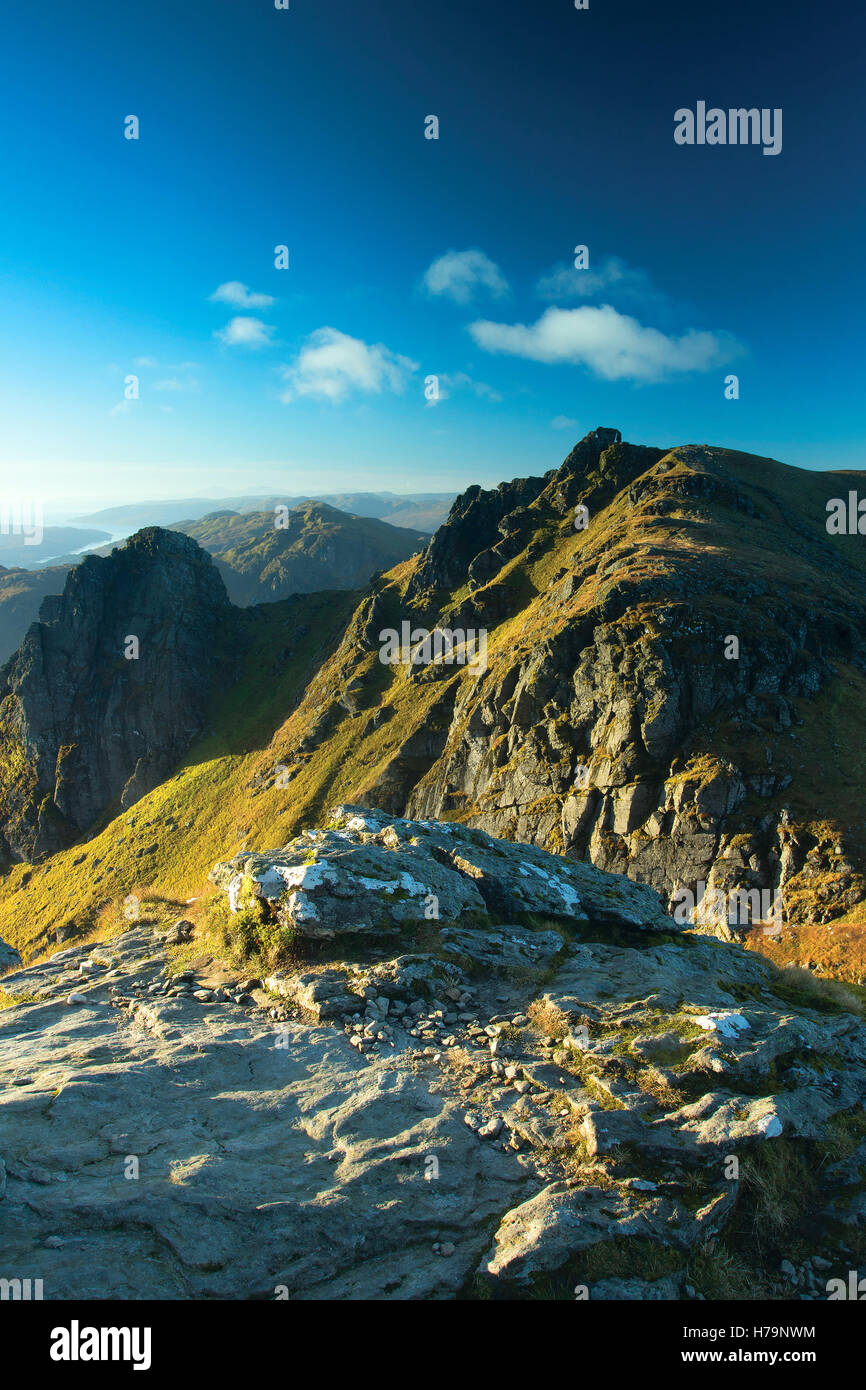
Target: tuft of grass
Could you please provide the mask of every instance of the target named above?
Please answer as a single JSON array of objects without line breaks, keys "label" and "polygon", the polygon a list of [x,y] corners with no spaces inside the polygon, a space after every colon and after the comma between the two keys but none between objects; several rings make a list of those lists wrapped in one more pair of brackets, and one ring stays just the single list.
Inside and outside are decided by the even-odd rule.
[{"label": "tuft of grass", "polygon": [[24,991],[11,992],[4,989],[0,985],[0,1011],[24,1003],[37,1002],[36,995],[30,992]]},{"label": "tuft of grass", "polygon": [[567,1016],[545,996],[535,1000],[528,1006],[527,1013],[531,1023],[539,1034],[560,1040],[565,1037],[568,1032],[568,1023]]},{"label": "tuft of grass", "polygon": [[740,1172],[741,1189],[748,1199],[752,1208],[751,1225],[756,1238],[761,1244],[768,1239],[777,1241],[797,1225],[804,1208],[817,1193],[818,1187],[813,1166],[803,1148],[789,1141],[777,1139],[748,1154],[742,1161]]},{"label": "tuft of grass", "polygon": [[249,898],[236,913],[231,913],[226,903],[217,902],[214,906],[210,920],[219,950],[234,965],[253,968],[254,973],[264,976],[277,969],[294,963],[297,938],[293,928],[281,922],[260,898]]},{"label": "tuft of grass", "polygon": [[716,1243],[710,1253],[706,1248],[692,1259],[687,1272],[688,1281],[710,1301],[748,1301],[761,1300],[773,1297],[762,1272],[754,1268],[740,1253],[729,1249],[722,1243]]},{"label": "tuft of grass", "polygon": [[660,1108],[664,1110],[673,1110],[684,1104],[686,1100],[685,1092],[671,1085],[667,1077],[654,1067],[650,1066],[639,1071],[636,1078],[639,1088],[654,1099]]},{"label": "tuft of grass", "polygon": [[834,1116],[827,1122],[824,1139],[819,1146],[822,1153],[821,1161],[819,1167],[846,1159],[857,1149],[866,1137],[866,1113],[862,1109]]}]

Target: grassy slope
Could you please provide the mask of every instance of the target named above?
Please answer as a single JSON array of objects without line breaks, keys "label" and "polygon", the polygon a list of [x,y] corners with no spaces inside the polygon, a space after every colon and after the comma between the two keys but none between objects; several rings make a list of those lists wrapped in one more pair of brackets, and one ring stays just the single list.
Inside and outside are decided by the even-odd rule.
[{"label": "grassy slope", "polygon": [[[236,852],[261,816],[251,815],[255,804],[246,786],[274,729],[284,720],[286,709],[297,701],[329,646],[337,641],[356,602],[357,594],[328,592],[266,606],[249,615],[250,641],[240,681],[215,695],[208,732],[196,742],[179,771],[130,809],[109,819],[101,833],[81,845],[55,855],[43,865],[13,867],[0,884],[0,936],[28,954],[46,947],[48,929],[70,922],[91,926],[105,907],[129,894],[163,894],[180,901],[202,892],[211,863]],[[280,664],[278,655],[292,642],[295,656]],[[137,850],[153,845],[154,853],[137,858]],[[300,623],[310,629],[304,637],[294,635]],[[173,818],[179,825],[173,832],[166,823]]]},{"label": "grassy slope", "polygon": [[[744,577],[778,580],[779,553],[787,530],[773,519],[754,525],[739,514],[718,509],[703,534],[695,534],[691,518],[675,512],[652,529],[653,556],[633,555],[628,571],[587,579],[573,599],[558,607],[547,598],[548,585],[560,568],[569,568],[579,551],[587,558],[604,551],[609,568],[618,555],[644,543],[647,515],[631,506],[622,492],[594,521],[588,533],[576,533],[570,521],[553,519],[534,503],[540,523],[532,539],[545,542],[537,558],[529,560],[524,552],[508,563],[486,589],[499,588],[513,594],[513,613],[491,631],[487,655],[494,679],[521,655],[531,655],[543,640],[593,609],[613,586],[625,582],[636,592],[627,620],[639,629],[652,622],[651,607],[640,600],[641,583],[657,575],[660,565],[695,564],[698,558],[707,566],[733,547]],[[798,701],[803,724],[790,739],[790,772],[799,775],[787,798],[795,817],[851,827],[861,820],[856,791],[862,781],[864,676],[848,668],[814,700]],[[362,793],[372,786],[392,755],[412,732],[422,727],[431,703],[456,682],[473,678],[458,669],[448,680],[426,686],[407,681],[399,667],[378,673],[378,698],[394,707],[394,716],[378,730],[364,733],[370,710],[346,718],[292,785],[298,799],[295,810],[281,815],[280,825],[294,829],[298,803],[312,817],[330,796]],[[369,658],[359,667],[351,651],[341,651],[316,680],[306,703],[274,737],[280,759],[288,760],[313,706],[333,700],[347,679],[370,670]],[[799,476],[798,471],[768,460],[766,476],[782,496],[793,497],[798,484],[797,512],[815,518],[813,533],[824,539],[824,508],[829,486],[827,474]],[[763,745],[726,744],[726,730],[721,726],[714,734],[713,750],[737,758],[749,772],[765,768]],[[409,612],[400,602],[413,562],[391,571],[389,622],[395,625]],[[812,566],[787,558],[786,569],[805,593],[814,587],[816,600],[826,601],[828,594]],[[728,454],[724,461],[734,472],[743,467],[743,483],[754,482],[756,460]],[[866,567],[855,537],[839,540],[861,567]],[[461,588],[443,610],[443,622],[469,593]],[[711,592],[708,603],[715,609],[719,602]],[[468,816],[474,808],[465,806],[459,815]],[[821,777],[810,775],[813,768],[823,769]]]}]

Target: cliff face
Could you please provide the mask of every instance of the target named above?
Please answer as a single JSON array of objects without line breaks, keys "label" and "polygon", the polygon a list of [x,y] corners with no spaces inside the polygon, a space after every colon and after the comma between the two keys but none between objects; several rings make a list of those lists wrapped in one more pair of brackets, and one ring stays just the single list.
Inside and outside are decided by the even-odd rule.
[{"label": "cliff face", "polygon": [[434,536],[408,586],[406,596],[409,601],[422,601],[435,592],[459,588],[468,581],[472,590],[482,587],[533,541],[543,511],[529,508],[539,499],[553,500],[562,511],[569,508],[576,486],[593,478],[601,489],[608,478],[615,477],[613,461],[633,469],[655,461],[663,451],[621,446],[620,431],[601,427],[581,439],[558,470],[550,470],[542,477],[519,478],[488,492],[474,485],[456,499],[446,522]]},{"label": "cliff face", "polygon": [[[784,504],[785,498],[742,478],[742,469],[718,450],[636,451],[615,443],[604,450],[588,478],[567,462],[539,498],[542,508],[586,504],[591,517],[584,542],[530,605],[538,637],[458,692],[448,739],[439,760],[407,797],[410,815],[438,816],[462,803],[473,807],[471,822],[495,833],[551,845],[650,883],[670,901],[678,888],[732,890],[785,891],[819,842],[788,828],[783,795],[800,771],[807,788],[818,769],[791,756],[806,702],[840,677],[838,663],[862,669],[866,655],[866,586],[861,573]],[[863,898],[863,880],[848,867],[836,880],[838,910]],[[703,915],[724,925],[708,892]],[[757,815],[737,817],[748,804]]]},{"label": "cliff face", "polygon": [[19,649],[0,674],[0,832],[6,857],[31,860],[65,846],[87,830],[113,801],[127,807],[164,778],[202,728],[216,659],[218,630],[230,607],[222,582],[209,558],[187,537],[152,528],[141,532],[108,558],[88,557],[68,575],[63,594],[44,600],[40,620],[31,627]]},{"label": "cliff face", "polygon": [[37,620],[42,602],[46,596],[61,594],[70,566],[62,565],[38,570],[18,568],[5,569],[0,565],[0,663],[4,663],[13,655],[30,625]]}]

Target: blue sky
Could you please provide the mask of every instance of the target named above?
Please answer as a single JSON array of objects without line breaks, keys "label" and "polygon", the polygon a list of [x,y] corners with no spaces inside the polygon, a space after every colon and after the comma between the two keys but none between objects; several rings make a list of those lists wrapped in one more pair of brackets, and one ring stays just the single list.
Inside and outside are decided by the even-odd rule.
[{"label": "blue sky", "polygon": [[[205,5],[48,2],[6,14],[0,69],[0,399],[3,491],[83,509],[137,498],[266,490],[451,490],[555,467],[579,436],[602,423],[641,443],[715,442],[814,467],[863,467],[863,115],[858,95],[864,22],[858,8],[773,3],[695,6],[692,0],[592,0],[586,12],[566,0],[438,0],[295,0],[282,12],[268,0],[211,0]],[[697,104],[783,109],[783,149],[774,157],[753,146],[676,146],[673,113]],[[589,246],[589,270],[572,269],[574,246]],[[274,268],[274,246],[289,245],[290,269]],[[724,378],[739,375],[740,399],[725,400]],[[439,140],[424,139],[425,116],[439,116]],[[425,400],[425,378],[440,377],[440,400]],[[140,139],[124,139],[126,116],[139,116]],[[123,399],[127,376],[139,377],[139,400]]]}]

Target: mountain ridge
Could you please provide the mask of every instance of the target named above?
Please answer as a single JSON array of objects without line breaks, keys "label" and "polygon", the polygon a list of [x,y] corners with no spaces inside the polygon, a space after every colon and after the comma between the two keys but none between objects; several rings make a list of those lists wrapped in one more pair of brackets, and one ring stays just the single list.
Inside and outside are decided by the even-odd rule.
[{"label": "mountain ridge", "polygon": [[[221,508],[196,521],[182,520],[167,528],[190,536],[212,555],[232,601],[240,606],[282,600],[291,593],[361,588],[372,575],[411,555],[429,539],[428,534],[374,518],[351,514],[312,499],[290,508],[280,502],[276,512],[237,512]],[[42,597],[62,593],[67,573],[82,557],[68,556],[68,561],[47,568],[0,571],[0,664],[9,658],[23,641],[30,623],[38,619]],[[103,558],[124,547],[126,540],[94,548],[88,553]]]}]

